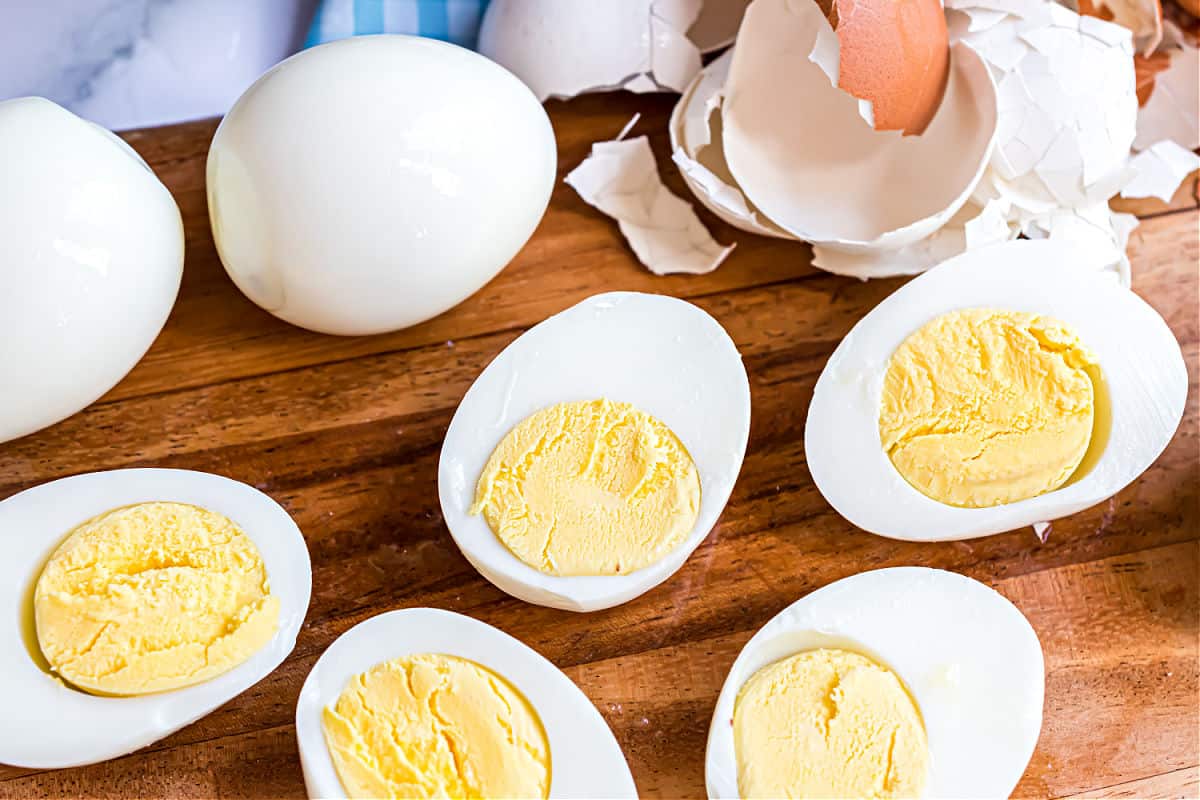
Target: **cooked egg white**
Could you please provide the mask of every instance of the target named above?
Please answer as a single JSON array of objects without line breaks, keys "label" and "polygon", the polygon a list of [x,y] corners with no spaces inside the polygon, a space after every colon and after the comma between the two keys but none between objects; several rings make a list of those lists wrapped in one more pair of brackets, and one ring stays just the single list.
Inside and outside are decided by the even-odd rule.
[{"label": "cooked egg white", "polygon": [[665,296],[619,292],[594,296],[537,325],[516,339],[484,370],[463,399],[446,434],[439,466],[439,493],[444,520],[461,551],[484,576],[506,592],[532,603],[585,612],[616,605],[646,592],[672,575],[715,525],[738,475],[748,439],[750,410],[748,378],[736,347],[717,320],[690,303]]},{"label": "cooked egg white", "polygon": [[974,250],[949,260],[908,283],[860,320],[832,354],[817,383],[806,422],[806,460],[819,491],[842,516],[867,531],[895,538],[927,541],[979,537],[1066,516],[1107,499],[1137,478],[1165,450],[1182,418],[1188,379],[1178,342],[1161,317],[1139,297],[1094,269],[1086,254],[1058,241],[1014,241]]},{"label": "cooked egg white", "polygon": [[323,729],[333,762],[348,796],[358,798],[545,798],[548,794],[551,770],[548,743],[538,715],[524,698],[502,678],[486,668],[465,659],[438,654],[416,654],[386,661],[352,678],[334,704],[324,709]]},{"label": "cooked egg white", "polygon": [[694,526],[699,509],[701,487],[695,465],[681,442],[664,423],[629,404],[599,400],[557,404],[534,413],[508,433],[494,451],[479,480],[471,514],[483,513],[491,529],[516,556],[533,568],[550,575],[619,575],[650,566],[681,543]]},{"label": "cooked egg white", "polygon": [[0,763],[38,769],[65,768],[114,758],[154,742],[214,710],[269,674],[291,651],[308,607],[312,576],[304,539],[288,514],[268,496],[244,484],[220,476],[182,470],[130,469],[80,475],[37,486],[0,502],[0,601],[14,613],[0,615],[0,681],[5,697],[5,724],[0,727]]},{"label": "cooked egg white", "polygon": [[594,705],[561,671],[529,647],[483,622],[448,611],[419,608],[383,613],[357,625],[339,637],[319,658],[302,687],[296,710],[296,734],[309,798],[373,797],[474,797],[637,798],[636,788],[618,744]]},{"label": "cooked egg white", "polygon": [[901,567],[865,572],[832,583],[795,602],[762,627],[743,648],[724,683],[710,726],[706,756],[706,781],[709,798],[772,797],[906,797],[947,798],[1009,796],[1026,768],[1040,732],[1044,691],[1044,662],[1037,636],[1021,612],[997,592],[972,579],[946,571],[915,567]]}]

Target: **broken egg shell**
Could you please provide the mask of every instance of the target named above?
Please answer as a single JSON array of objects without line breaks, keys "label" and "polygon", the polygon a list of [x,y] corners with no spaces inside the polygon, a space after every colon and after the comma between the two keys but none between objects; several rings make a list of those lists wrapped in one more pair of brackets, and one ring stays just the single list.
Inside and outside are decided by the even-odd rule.
[{"label": "broken egg shell", "polygon": [[821,33],[836,41],[828,22],[816,4],[758,0],[748,10],[735,48],[721,108],[725,158],[739,188],[771,221],[797,238],[834,248],[855,251],[898,248],[924,238],[942,226],[964,204],[988,164],[997,130],[996,90],[985,63],[969,47],[955,46],[951,54],[951,74],[944,101],[929,128],[919,137],[876,131],[862,124],[855,99],[831,85],[826,72],[809,58]]},{"label": "broken egg shell", "polygon": [[698,17],[703,0],[635,0],[623,3],[597,3],[592,0],[492,0],[483,16],[479,38],[479,52],[511,71],[541,99],[573,97],[586,92],[626,89],[634,92],[681,91],[701,67],[700,51],[685,34]]},{"label": "broken egg shell", "polygon": [[1200,52],[1195,45],[1180,36],[1178,48],[1170,50],[1170,65],[1155,76],[1154,88],[1145,104],[1137,113],[1135,138],[1132,145],[1135,150],[1143,150],[1167,138],[1186,149],[1193,150],[1200,147]]},{"label": "broken egg shell", "polygon": [[1162,6],[1160,0],[1077,0],[1075,10],[1082,15],[1092,16],[1121,25],[1132,32],[1137,53],[1147,57],[1154,52],[1163,38],[1163,25]]},{"label": "broken egg shell", "polygon": [[734,180],[724,159],[721,123],[719,111],[720,94],[725,82],[732,59],[732,51],[728,51],[704,68],[685,89],[670,118],[669,131],[673,159],[695,197],[708,209],[728,224],[751,233],[790,240],[797,239],[772,223],[751,205]]},{"label": "broken egg shell", "polygon": [[934,117],[944,96],[949,74],[949,43],[945,14],[940,0],[834,0],[832,7],[840,50],[837,85],[844,91],[871,104],[871,119],[876,130],[900,130],[911,135],[922,133]]},{"label": "broken egg shell", "polygon": [[688,30],[688,38],[705,54],[714,52],[733,43],[746,8],[752,0],[707,0],[702,6],[699,15]]}]

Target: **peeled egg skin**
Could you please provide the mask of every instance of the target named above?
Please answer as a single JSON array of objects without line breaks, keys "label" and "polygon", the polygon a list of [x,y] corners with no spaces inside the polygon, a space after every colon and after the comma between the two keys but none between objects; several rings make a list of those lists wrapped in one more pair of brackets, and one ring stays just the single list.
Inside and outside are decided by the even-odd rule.
[{"label": "peeled egg skin", "polygon": [[184,242],[180,213],[170,193],[129,146],[109,132],[44,99],[29,96],[0,103],[0,250],[4,254],[0,269],[0,368],[5,387],[0,393],[0,442],[23,436],[64,419],[98,399],[122,379],[150,347],[174,304],[182,274]]},{"label": "peeled egg skin", "polygon": [[525,244],[543,215],[554,182],[557,156],[553,130],[539,102],[512,74],[474,52],[432,39],[392,35],[347,38],[300,52],[270,70],[243,94],[216,130],[207,162],[209,212],[218,253],[232,279],[252,301],[284,320],[320,332],[348,335],[374,334],[414,325],[453,307],[493,278]]},{"label": "peeled egg skin", "polygon": [[872,102],[875,130],[901,130],[908,134],[921,134],[939,109],[949,74],[949,37],[941,0],[835,0],[832,7],[835,13],[834,24],[840,45],[839,87],[852,95]]},{"label": "peeled egg skin", "polygon": [[[843,517],[864,530],[892,538],[916,541],[959,540],[989,535],[1067,516],[1106,500],[1133,481],[1155,461],[1170,441],[1182,417],[1188,386],[1187,372],[1177,340],[1159,314],[1136,295],[1099,272],[1076,247],[1058,241],[1019,241],[987,246],[950,259],[900,288],[857,323],[831,356],[816,385],[806,422],[805,449],[809,469],[820,492]],[[1026,500],[985,508],[960,508],[936,502],[908,484],[893,466],[881,444],[879,432],[880,397],[888,360],[909,334],[947,311],[984,307],[1041,314],[1067,323],[1097,358],[1102,381],[1096,392],[1097,428],[1079,470],[1060,488]]]},{"label": "peeled egg skin", "polygon": [[745,682],[763,667],[800,652],[821,648],[835,648],[859,652],[893,671],[905,685],[919,709],[927,737],[929,760],[923,798],[1008,797],[1021,777],[1034,750],[1041,727],[1045,677],[1043,654],[1036,633],[1020,611],[1001,595],[978,581],[951,572],[919,567],[897,567],[866,572],[844,578],[807,595],[776,615],[750,639],[732,666],[718,698],[708,736],[705,775],[709,798],[738,799],[738,774],[732,722],[736,698]]},{"label": "peeled egg skin", "polygon": [[[704,311],[685,301],[658,295],[616,292],[593,296],[526,331],[495,358],[467,391],[447,431],[439,464],[439,497],[445,523],[462,553],[483,576],[509,594],[532,603],[568,610],[589,611],[615,606],[647,592],[677,571],[717,522],[736,481],[748,441],[750,412],[749,384],[739,352],[720,324]],[[696,522],[683,542],[653,564],[628,574],[596,576],[553,576],[534,569],[511,553],[491,530],[483,516],[470,516],[478,480],[495,448],[512,428],[535,412],[561,402],[600,399],[628,403],[663,422],[681,441],[700,473],[700,507]]]},{"label": "peeled egg skin", "polygon": [[574,683],[545,658],[516,639],[483,622],[445,610],[412,608],[384,613],[356,625],[341,636],[320,656],[302,687],[296,709],[296,732],[307,792],[310,798],[346,798],[325,740],[322,725],[323,709],[335,703],[350,679],[379,664],[403,656],[429,653],[453,656],[471,661],[502,677],[526,699],[537,713],[549,743],[551,784],[550,798],[637,798],[636,789],[624,757],[612,733],[592,703]]},{"label": "peeled egg skin", "polygon": [[[0,681],[5,697],[5,725],[0,727],[0,763],[34,769],[57,769],[94,763],[121,756],[156,741],[210,713],[271,673],[291,652],[308,607],[311,589],[311,566],[303,536],[287,512],[270,497],[238,481],[207,473],[167,469],[128,469],[77,475],[41,485],[0,501],[0,600],[12,613],[0,615]],[[251,539],[263,558],[272,593],[281,602],[277,630],[267,644],[233,669],[207,681],[181,689],[131,697],[97,697],[69,687],[52,675],[43,662],[33,625],[33,590],[44,565],[71,530],[86,521],[115,508],[155,501],[186,503],[227,516]]]}]

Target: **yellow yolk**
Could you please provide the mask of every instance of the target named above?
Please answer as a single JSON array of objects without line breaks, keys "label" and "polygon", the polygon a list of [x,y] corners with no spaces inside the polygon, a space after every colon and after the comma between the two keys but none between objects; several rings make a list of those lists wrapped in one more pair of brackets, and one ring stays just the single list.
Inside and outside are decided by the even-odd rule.
[{"label": "yellow yolk", "polygon": [[927,745],[923,724],[915,704],[896,675],[864,655],[837,649],[821,649],[800,653],[762,668],[745,683],[736,699],[733,725],[740,797],[747,798],[883,798],[919,796],[926,781]]},{"label": "yellow yolk", "polygon": [[629,404],[599,400],[558,404],[534,413],[508,433],[494,451],[479,480],[471,514],[483,513],[488,525],[509,550],[528,565],[545,573],[561,576],[626,574],[653,564],[681,543],[694,527],[700,506],[700,484],[697,469],[684,445],[664,423]]},{"label": "yellow yolk", "polygon": [[452,656],[425,654],[399,658],[380,664],[350,680],[334,706],[324,710],[323,726],[326,741],[345,791],[351,798],[548,798],[550,778],[550,749],[538,715],[526,699],[503,679],[476,663]]},{"label": "yellow yolk", "polygon": [[879,424],[881,443],[898,471],[911,485],[934,500],[954,506],[974,508],[994,506],[1034,497],[1062,486],[1079,467],[1093,435],[1096,401],[1097,361],[1069,327],[1059,321],[1034,314],[988,309],[971,309],[942,314],[916,331],[892,355],[885,375]]},{"label": "yellow yolk", "polygon": [[102,695],[134,695],[176,689],[214,678],[246,660],[273,637],[279,617],[279,599],[271,595],[262,557],[254,544],[228,517],[190,505],[155,502],[120,508],[101,515],[77,527],[52,555],[37,582],[34,597],[35,623],[39,645],[52,670],[79,689]]}]

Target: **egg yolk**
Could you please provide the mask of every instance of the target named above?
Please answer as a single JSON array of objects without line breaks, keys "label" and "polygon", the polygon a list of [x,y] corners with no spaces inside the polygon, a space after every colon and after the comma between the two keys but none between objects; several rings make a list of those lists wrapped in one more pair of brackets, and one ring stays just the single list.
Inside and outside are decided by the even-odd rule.
[{"label": "egg yolk", "polygon": [[910,695],[894,673],[864,655],[839,649],[817,649],[792,656],[762,668],[743,685],[735,703],[733,727],[740,797],[747,798],[886,798],[919,796],[925,784],[928,758],[926,737],[921,717]]},{"label": "egg yolk", "polygon": [[681,543],[694,528],[700,506],[700,484],[697,469],[684,445],[664,423],[629,404],[599,400],[562,403],[538,411],[513,428],[496,447],[479,480],[471,514],[482,513],[491,529],[512,553],[536,570],[558,576],[625,574],[653,564]]},{"label": "egg yolk", "polygon": [[354,798],[548,798],[551,764],[547,738],[536,711],[518,691],[491,671],[471,661],[446,655],[422,654],[393,659],[352,678],[334,705],[323,710],[323,730],[335,767],[348,796]]},{"label": "egg yolk", "polygon": [[134,695],[176,689],[208,680],[237,666],[266,644],[275,632],[279,615],[279,599],[272,595],[262,557],[253,542],[227,517],[192,505],[157,502],[118,508],[77,526],[53,554],[36,583],[34,600],[37,642],[52,670],[77,688],[101,695]]},{"label": "egg yolk", "polygon": [[966,309],[938,316],[911,335],[893,354],[886,368],[879,421],[881,444],[900,474],[915,488],[934,500],[953,506],[975,508],[995,506],[1031,498],[1062,486],[1077,470],[1093,438],[1098,374],[1097,358],[1081,343],[1074,331],[1062,322],[1036,314],[989,309]]}]

